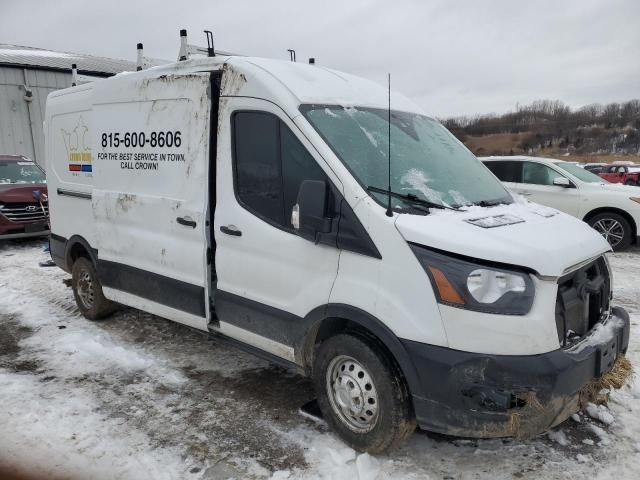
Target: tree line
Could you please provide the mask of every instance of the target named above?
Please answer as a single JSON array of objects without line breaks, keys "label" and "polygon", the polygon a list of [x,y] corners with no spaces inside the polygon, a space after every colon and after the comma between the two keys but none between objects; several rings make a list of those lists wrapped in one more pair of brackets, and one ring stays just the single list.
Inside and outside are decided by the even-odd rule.
[{"label": "tree line", "polygon": [[483,136],[502,133],[518,134],[518,148],[524,151],[533,151],[548,148],[585,153],[605,153],[640,154],[640,100],[634,99],[623,103],[591,104],[575,109],[558,100],[538,100],[528,105],[517,105],[515,110],[504,114],[487,114],[449,118],[442,120],[443,124],[463,142],[470,136]]}]

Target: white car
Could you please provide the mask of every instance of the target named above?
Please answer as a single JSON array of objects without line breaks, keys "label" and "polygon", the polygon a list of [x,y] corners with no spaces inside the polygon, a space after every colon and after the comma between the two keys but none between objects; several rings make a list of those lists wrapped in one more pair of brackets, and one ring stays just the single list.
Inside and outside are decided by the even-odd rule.
[{"label": "white car", "polygon": [[610,183],[598,176],[572,163],[554,159],[522,156],[481,157],[484,164],[511,190],[524,196],[530,201],[558,209],[585,221],[603,235],[614,249],[618,251],[629,248],[633,244],[639,245],[638,228],[640,221],[640,187]]}]

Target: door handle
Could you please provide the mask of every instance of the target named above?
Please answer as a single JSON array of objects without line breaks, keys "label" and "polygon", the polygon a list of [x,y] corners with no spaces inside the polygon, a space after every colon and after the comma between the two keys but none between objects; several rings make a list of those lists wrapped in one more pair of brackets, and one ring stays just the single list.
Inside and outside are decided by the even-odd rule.
[{"label": "door handle", "polygon": [[234,225],[230,225],[228,226],[220,226],[220,230],[221,232],[232,236],[236,236],[238,237],[242,235],[242,232],[235,227]]},{"label": "door handle", "polygon": [[177,217],[176,221],[181,225],[185,226],[189,226],[195,229],[197,225],[197,224],[190,216],[187,216],[183,217]]},{"label": "door handle", "polygon": [[521,195],[526,196],[530,196],[533,194],[529,192],[521,192]]}]

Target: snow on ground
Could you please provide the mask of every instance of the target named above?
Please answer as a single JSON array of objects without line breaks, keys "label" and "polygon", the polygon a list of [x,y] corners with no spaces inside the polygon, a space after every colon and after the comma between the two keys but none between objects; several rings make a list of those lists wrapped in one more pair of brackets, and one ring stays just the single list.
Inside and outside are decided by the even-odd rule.
[{"label": "snow on ground", "polygon": [[[64,283],[70,276],[56,268],[39,268],[38,262],[47,259],[42,242],[0,243],[0,467],[25,470],[38,476],[104,479],[205,479],[222,478],[327,479],[446,478],[450,479],[565,478],[640,478],[640,382],[635,380],[621,391],[612,392],[609,408],[592,406],[549,433],[528,441],[458,439],[419,432],[401,449],[381,456],[357,455],[322,425],[298,415],[298,407],[313,397],[310,381],[221,343],[201,333],[136,310],[125,309],[104,322],[89,322],[78,315],[71,289]],[[640,252],[613,255],[615,301],[632,313],[632,334],[629,357],[640,366],[640,343],[635,336],[640,330]]]}]

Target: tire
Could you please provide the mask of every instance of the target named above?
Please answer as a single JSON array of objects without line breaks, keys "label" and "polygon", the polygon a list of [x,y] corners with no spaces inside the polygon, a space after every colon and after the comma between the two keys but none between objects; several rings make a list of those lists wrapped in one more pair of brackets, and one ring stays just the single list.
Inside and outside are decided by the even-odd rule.
[{"label": "tire", "polygon": [[632,186],[636,186],[640,185],[636,182],[632,180],[627,180],[626,182],[625,180],[625,185]]},{"label": "tire", "polygon": [[98,277],[96,270],[92,262],[88,259],[84,257],[79,257],[74,263],[72,267],[72,289],[77,306],[84,317],[90,320],[98,320],[104,318],[112,313],[116,310],[116,304],[110,301],[105,298]]},{"label": "tire", "polygon": [[[411,398],[406,384],[399,370],[377,342],[371,339],[351,334],[339,334],[324,341],[317,348],[313,365],[313,381],[320,409],[329,426],[350,446],[356,450],[372,453],[379,453],[402,444],[415,430],[416,424]],[[349,405],[359,412],[350,410]],[[338,385],[339,390],[335,390],[334,385]]]},{"label": "tire", "polygon": [[622,251],[628,249],[633,241],[631,224],[626,219],[617,213],[609,212],[604,212],[594,216],[588,220],[588,224],[602,235],[609,243],[614,251]]}]

